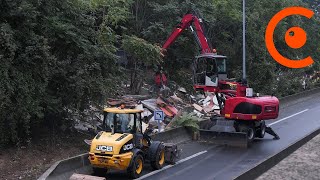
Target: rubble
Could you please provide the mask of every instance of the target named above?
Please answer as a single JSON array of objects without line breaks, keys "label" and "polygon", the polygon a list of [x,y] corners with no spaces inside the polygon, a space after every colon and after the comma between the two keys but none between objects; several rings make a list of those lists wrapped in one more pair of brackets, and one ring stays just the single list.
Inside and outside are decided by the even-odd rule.
[{"label": "rubble", "polygon": [[[169,104],[168,100],[163,99],[165,98],[158,97],[156,101],[156,105],[164,112],[166,116],[173,117],[177,114],[178,111],[174,106],[170,105],[170,102]],[[164,101],[168,101],[166,102]]]},{"label": "rubble", "polygon": [[200,112],[204,109],[199,105],[194,103],[193,106],[195,109],[196,110]]},{"label": "rubble", "polygon": [[[164,97],[160,94],[157,98],[153,98],[147,95],[125,95],[120,97],[116,99],[112,98],[107,98],[107,107],[118,107],[123,104],[125,104],[126,108],[133,108],[143,110],[142,117],[143,122],[142,125],[142,131],[144,132],[147,128],[151,128],[154,133],[160,132],[174,127],[173,122],[184,112],[188,113],[192,113],[197,116],[199,121],[203,119],[208,119],[214,114],[219,113],[219,108],[216,97],[211,93],[192,95],[188,95],[186,89],[179,87],[178,90],[179,97],[175,92],[172,96]],[[76,122],[75,128],[82,131],[96,131],[103,130],[98,128],[102,122],[102,115],[101,111],[97,115],[97,108],[94,109],[95,114],[87,117],[84,121],[80,121],[77,116],[74,117]],[[160,131],[158,125],[159,125],[157,121],[155,121],[153,113],[160,110],[164,111],[165,116],[164,120],[160,124]],[[92,123],[93,120],[98,122]]]},{"label": "rubble", "polygon": [[178,103],[183,103],[183,100],[180,98],[175,94],[172,96],[169,97],[174,101]]},{"label": "rubble", "polygon": [[179,91],[183,93],[187,93],[186,89],[182,87],[178,88],[178,92]]}]

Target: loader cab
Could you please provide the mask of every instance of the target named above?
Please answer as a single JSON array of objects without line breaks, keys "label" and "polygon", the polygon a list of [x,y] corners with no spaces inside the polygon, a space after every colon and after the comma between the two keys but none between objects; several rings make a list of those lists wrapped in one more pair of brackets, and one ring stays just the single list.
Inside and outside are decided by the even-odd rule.
[{"label": "loader cab", "polygon": [[194,85],[196,90],[199,89],[206,91],[207,90],[211,90],[215,88],[217,88],[219,80],[223,80],[227,79],[226,58],[227,60],[226,56],[217,55],[213,53],[207,53],[196,57],[196,59],[194,65]]},{"label": "loader cab", "polygon": [[142,134],[142,125],[141,116],[142,110],[132,109],[109,108],[105,108],[104,111],[103,127],[104,131],[109,132],[113,133],[111,134],[118,133],[123,133],[138,134]]},{"label": "loader cab", "polygon": [[103,122],[102,126],[104,131],[100,131],[92,140],[88,158],[93,170],[93,174],[102,175],[104,176],[108,169],[122,170],[126,170],[129,176],[134,179],[137,178],[142,174],[145,162],[149,163],[153,169],[157,170],[162,168],[166,162],[171,163],[175,163],[175,159],[178,151],[176,145],[172,144],[166,145],[162,142],[158,141],[153,141],[150,136],[142,133],[142,124],[141,117],[143,110],[119,108],[105,108]]}]

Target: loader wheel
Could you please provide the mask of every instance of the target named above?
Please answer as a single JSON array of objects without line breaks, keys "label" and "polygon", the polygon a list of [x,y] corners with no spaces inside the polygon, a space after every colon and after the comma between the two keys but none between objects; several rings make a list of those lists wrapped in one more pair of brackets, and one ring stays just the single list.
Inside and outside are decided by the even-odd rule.
[{"label": "loader wheel", "polygon": [[94,175],[103,176],[107,173],[107,169],[95,167],[92,168]]},{"label": "loader wheel", "polygon": [[256,133],[257,133],[257,137],[262,138],[264,138],[266,130],[266,128],[265,121],[262,121],[259,128]]},{"label": "loader wheel", "polygon": [[144,166],[144,162],[143,157],[139,154],[135,156],[132,163],[131,167],[129,167],[127,171],[130,177],[134,178],[132,179],[139,178],[142,173],[143,167]]},{"label": "loader wheel", "polygon": [[156,157],[151,158],[154,160],[152,162],[151,160],[151,165],[154,170],[156,170],[160,169],[164,166],[165,160],[165,151],[163,146],[161,145],[159,145],[157,151],[155,155]]},{"label": "loader wheel", "polygon": [[155,170],[161,169],[164,165],[165,161],[165,151],[164,144],[162,142],[158,141],[153,141],[150,146],[148,151],[148,155],[147,156],[150,161],[151,167]]}]

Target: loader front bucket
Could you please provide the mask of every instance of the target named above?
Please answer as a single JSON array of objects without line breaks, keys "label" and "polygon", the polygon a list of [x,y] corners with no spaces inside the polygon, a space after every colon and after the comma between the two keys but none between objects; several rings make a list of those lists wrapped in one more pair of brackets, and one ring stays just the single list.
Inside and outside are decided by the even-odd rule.
[{"label": "loader front bucket", "polygon": [[235,147],[247,148],[248,146],[248,142],[247,135],[246,133],[238,132],[221,132],[209,130],[200,129],[199,131],[200,135],[200,141],[208,143],[211,143],[221,145],[225,145]]}]

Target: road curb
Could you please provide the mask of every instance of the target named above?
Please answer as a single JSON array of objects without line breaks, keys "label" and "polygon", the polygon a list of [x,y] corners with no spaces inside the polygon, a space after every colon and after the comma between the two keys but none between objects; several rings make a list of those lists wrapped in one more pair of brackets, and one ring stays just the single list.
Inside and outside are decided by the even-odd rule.
[{"label": "road curb", "polygon": [[[72,175],[66,174],[66,173],[72,170],[79,171],[80,171],[87,168],[90,163],[88,159],[88,153],[84,153],[76,156],[59,161],[55,163],[44,173],[37,179],[40,180],[49,180],[53,179],[58,180],[63,180],[68,179]],[[186,129],[187,128],[181,127],[177,127],[179,128],[174,128],[166,131],[155,134],[151,136],[153,140],[166,142],[167,143],[174,143],[178,144],[191,140],[191,136]]]},{"label": "road curb", "polygon": [[[50,179],[50,177],[59,175],[69,171],[75,169],[81,168],[86,166],[89,164],[88,157],[88,153],[83,153],[85,154],[82,154],[59,161],[55,163],[43,174],[37,179],[40,180],[45,180]],[[62,178],[60,179],[65,179],[63,178]]]},{"label": "road curb", "polygon": [[305,144],[320,133],[320,129],[317,129],[305,137],[299,140],[292,144],[288,147],[285,148],[278,153],[273,155],[266,159],[262,162],[258,164],[257,165],[234,179],[235,180],[248,180],[255,179],[268,170],[277,164],[282,160],[291,154],[299,148]]}]

